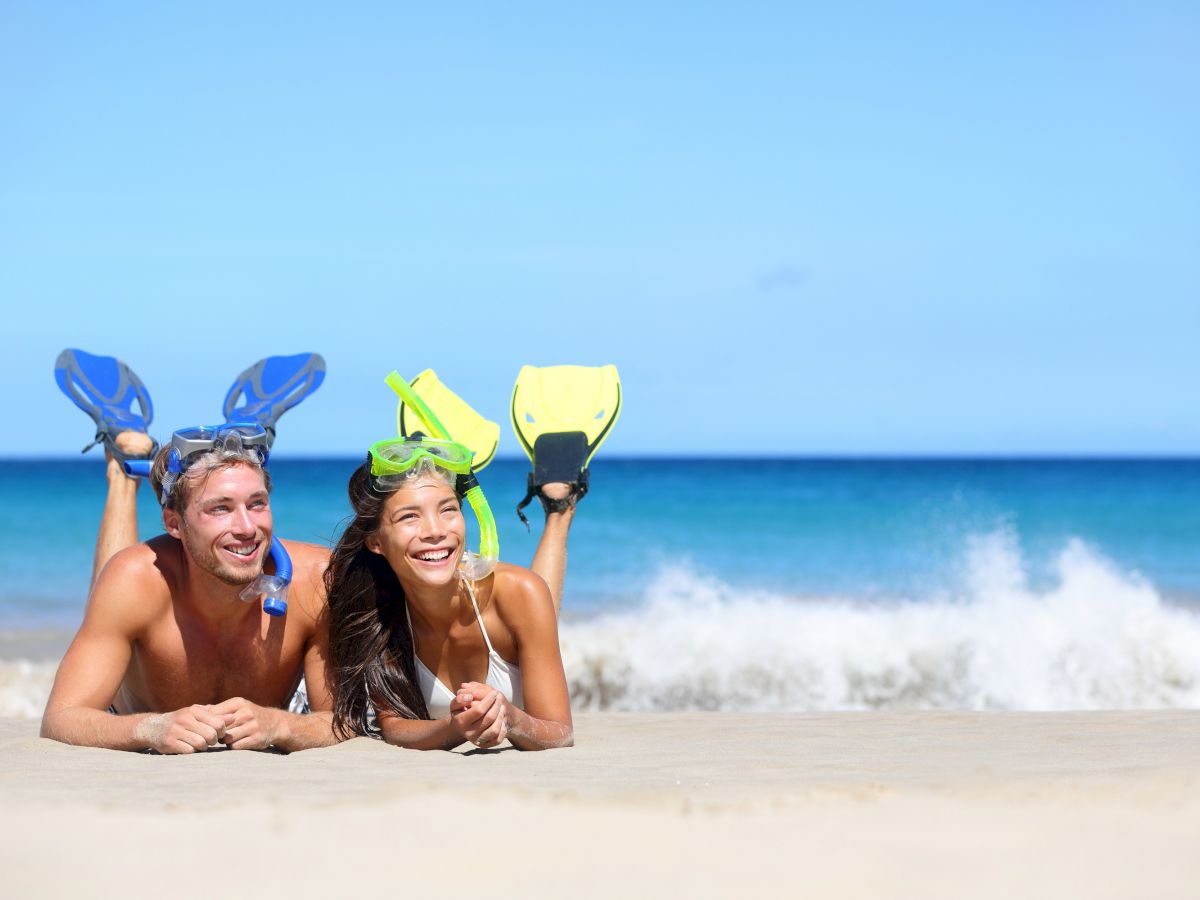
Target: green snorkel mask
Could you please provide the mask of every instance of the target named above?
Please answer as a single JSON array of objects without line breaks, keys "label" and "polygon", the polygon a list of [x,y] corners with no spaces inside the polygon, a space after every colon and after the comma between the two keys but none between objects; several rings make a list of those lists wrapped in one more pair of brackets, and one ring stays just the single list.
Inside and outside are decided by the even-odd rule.
[{"label": "green snorkel mask", "polygon": [[461,572],[474,582],[485,578],[492,572],[498,560],[498,535],[495,521],[485,496],[472,470],[472,451],[453,440],[432,410],[396,371],[386,377],[387,383],[423,423],[429,436],[415,435],[377,442],[369,449],[372,481],[379,490],[393,490],[418,467],[428,465],[452,472],[457,478],[457,492],[467,500],[477,519],[480,527],[479,554],[465,551],[459,565]]},{"label": "green snorkel mask", "polygon": [[465,446],[453,441],[421,437],[380,440],[369,448],[372,482],[377,491],[388,491],[398,489],[406,481],[414,477],[419,471],[432,466],[445,471],[456,477],[451,479],[457,493],[465,496],[465,486],[458,485],[458,480],[470,474],[471,470],[472,452]]}]

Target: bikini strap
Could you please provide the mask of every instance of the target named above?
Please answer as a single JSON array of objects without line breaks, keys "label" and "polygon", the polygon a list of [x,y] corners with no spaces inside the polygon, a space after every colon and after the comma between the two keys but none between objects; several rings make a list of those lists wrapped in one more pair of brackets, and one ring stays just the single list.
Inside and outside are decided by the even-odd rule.
[{"label": "bikini strap", "polygon": [[462,583],[466,586],[470,600],[476,616],[477,621],[489,652],[489,656],[497,655],[493,647],[489,636],[485,626],[477,603],[476,596],[471,580],[463,576]]}]

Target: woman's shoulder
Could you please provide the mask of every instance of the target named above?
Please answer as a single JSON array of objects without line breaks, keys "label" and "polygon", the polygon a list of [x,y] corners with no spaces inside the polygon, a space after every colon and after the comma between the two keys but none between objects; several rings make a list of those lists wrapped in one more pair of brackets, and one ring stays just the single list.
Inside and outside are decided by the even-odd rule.
[{"label": "woman's shoulder", "polygon": [[547,612],[554,618],[553,601],[545,581],[530,569],[512,564],[498,563],[492,576],[493,582],[491,596],[497,610],[506,622],[514,623],[543,617]]}]

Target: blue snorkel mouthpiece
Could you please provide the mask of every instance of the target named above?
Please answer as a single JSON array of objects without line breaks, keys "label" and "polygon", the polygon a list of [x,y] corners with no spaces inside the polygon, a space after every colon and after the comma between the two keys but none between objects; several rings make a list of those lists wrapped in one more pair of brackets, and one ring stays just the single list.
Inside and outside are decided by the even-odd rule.
[{"label": "blue snorkel mouthpiece", "polygon": [[275,567],[275,575],[261,574],[239,594],[241,600],[252,601],[262,595],[264,612],[274,617],[283,617],[287,610],[287,595],[293,571],[290,556],[279,539],[272,536],[270,555]]}]

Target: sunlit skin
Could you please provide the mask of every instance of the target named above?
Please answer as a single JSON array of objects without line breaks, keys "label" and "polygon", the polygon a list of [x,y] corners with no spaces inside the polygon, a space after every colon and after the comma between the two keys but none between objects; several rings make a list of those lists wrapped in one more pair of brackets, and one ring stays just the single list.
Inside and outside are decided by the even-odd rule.
[{"label": "sunlit skin", "polygon": [[[322,575],[329,556],[320,547],[284,542],[295,566],[286,617],[267,616],[258,600],[241,601],[240,591],[262,571],[268,558],[273,525],[268,494],[261,471],[244,463],[194,474],[190,499],[184,511],[164,510],[165,535],[117,551],[105,563],[94,583],[83,624],[61,665],[43,719],[42,735],[67,742],[119,749],[153,749],[166,753],[189,753],[220,743],[235,749],[298,748],[331,744],[330,714],[332,706],[325,663],[328,643]],[[313,715],[297,716],[284,710],[302,674],[306,679]],[[118,715],[105,711],[111,702]]]},{"label": "sunlit skin", "polygon": [[419,478],[413,485],[394,492],[385,505],[379,530],[367,542],[368,548],[386,558],[403,586],[411,604],[418,595],[433,602],[442,601],[442,606],[460,589],[457,568],[465,547],[466,524],[458,498],[447,484],[433,476]]},{"label": "sunlit skin", "polygon": [[182,541],[192,565],[226,585],[241,588],[261,574],[271,541],[273,522],[268,493],[260,473],[246,466],[234,466],[216,470],[203,478],[183,515],[173,510],[164,510],[164,524],[169,534]]},{"label": "sunlit skin", "polygon": [[525,709],[516,708],[507,697],[487,685],[488,652],[457,566],[466,548],[466,524],[458,497],[447,483],[427,473],[394,492],[386,502],[377,532],[366,540],[368,549],[386,558],[405,591],[418,657],[444,685],[459,685],[448,718],[433,722],[415,722],[381,714],[380,721],[385,738],[394,743],[418,748],[449,747],[467,740],[480,747],[492,747],[507,739],[517,748],[532,749],[568,745],[573,741],[569,702],[558,645],[555,605],[543,580],[526,569],[502,564],[475,587],[481,615],[496,651],[508,662],[517,664],[522,672]]}]

